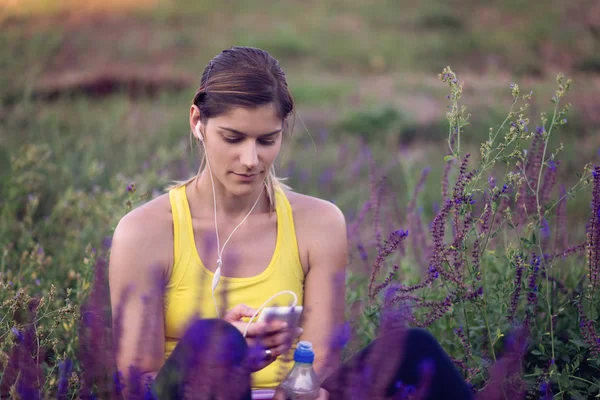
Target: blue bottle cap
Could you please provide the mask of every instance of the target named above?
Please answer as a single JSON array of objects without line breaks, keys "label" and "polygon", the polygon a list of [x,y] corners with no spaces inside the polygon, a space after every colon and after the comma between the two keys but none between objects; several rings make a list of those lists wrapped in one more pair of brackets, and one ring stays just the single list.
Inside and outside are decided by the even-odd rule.
[{"label": "blue bottle cap", "polygon": [[294,361],[301,363],[313,363],[314,359],[314,353],[312,343],[307,341],[300,341],[297,346],[294,353]]}]

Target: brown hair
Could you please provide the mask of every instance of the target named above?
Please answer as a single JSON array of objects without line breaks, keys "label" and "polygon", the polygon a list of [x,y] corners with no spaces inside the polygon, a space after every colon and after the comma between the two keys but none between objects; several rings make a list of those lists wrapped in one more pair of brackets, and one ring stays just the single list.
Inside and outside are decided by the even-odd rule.
[{"label": "brown hair", "polygon": [[[209,62],[202,75],[200,85],[193,98],[193,104],[199,108],[201,120],[204,124],[209,119],[223,114],[229,111],[234,107],[252,108],[269,104],[274,104],[286,130],[288,126],[287,120],[290,115],[295,115],[294,101],[288,88],[285,74],[276,59],[265,51],[257,48],[236,46],[222,51]],[[289,189],[275,173],[274,166],[270,167],[265,183],[272,212],[275,207],[275,190],[280,187]],[[183,182],[178,182],[166,190],[186,185],[197,177],[199,173],[193,177]],[[199,172],[205,167],[205,158],[203,155]]]}]

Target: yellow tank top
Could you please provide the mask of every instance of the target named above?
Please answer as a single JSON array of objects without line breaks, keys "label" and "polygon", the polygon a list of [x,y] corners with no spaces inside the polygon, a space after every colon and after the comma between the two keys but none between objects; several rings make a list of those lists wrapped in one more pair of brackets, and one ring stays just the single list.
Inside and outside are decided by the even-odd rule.
[{"label": "yellow tank top", "polygon": [[[211,285],[214,274],[206,268],[199,256],[195,243],[191,214],[185,188],[184,186],[170,190],[169,195],[173,218],[174,236],[174,264],[170,278],[165,289],[164,313],[165,325],[165,360],[167,359],[184,333],[188,322],[194,317],[209,318],[217,318],[211,292]],[[274,294],[284,290],[293,291],[298,297],[298,306],[303,304],[304,273],[300,261],[291,207],[282,189],[278,188],[275,193],[275,206],[277,217],[277,236],[275,249],[271,260],[266,269],[258,275],[242,278],[222,277],[215,291],[215,297],[219,305],[223,288],[227,289],[227,300],[229,308],[241,303],[257,309]],[[265,368],[252,374],[252,388],[268,388],[277,386],[293,365],[292,361],[284,362],[281,357]],[[277,297],[269,305],[289,305],[293,299],[291,295],[285,294]]]}]

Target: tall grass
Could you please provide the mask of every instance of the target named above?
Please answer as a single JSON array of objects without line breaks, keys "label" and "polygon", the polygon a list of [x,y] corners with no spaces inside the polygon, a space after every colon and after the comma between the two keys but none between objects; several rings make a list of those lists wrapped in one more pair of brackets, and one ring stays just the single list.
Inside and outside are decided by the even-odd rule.
[{"label": "tall grass", "polygon": [[[531,95],[515,84],[505,90],[513,103],[506,116],[492,127],[477,156],[466,154],[469,115],[461,103],[464,85],[449,68],[439,76],[448,85],[447,152],[431,168],[415,174],[405,157],[409,155],[352,136],[339,145],[325,130],[313,138],[315,147],[324,150],[317,160],[304,152],[292,152],[285,167],[296,189],[334,201],[347,212],[351,257],[347,282],[347,313],[353,335],[339,339],[347,358],[379,334],[389,310],[397,310],[408,325],[425,327],[435,335],[482,399],[536,394],[583,398],[600,394],[597,321],[600,312],[595,288],[598,284],[600,169],[590,164],[582,171],[579,181],[571,188],[556,186],[561,152],[550,142],[565,126],[569,106],[561,105],[571,82],[559,75],[550,113],[540,115],[536,124],[528,113]],[[63,132],[66,122],[58,107],[46,109],[45,118],[34,122],[23,118],[24,132],[51,132],[42,140],[14,140],[14,147],[2,153],[6,167],[0,175],[0,303],[3,309],[0,318],[0,391],[17,398],[89,396],[118,397],[122,383],[116,374],[106,286],[106,265],[112,228],[124,213],[159,193],[169,179],[185,177],[197,165],[181,155],[191,151],[183,123],[158,136],[126,137],[114,133],[115,127],[98,116],[98,105],[79,100],[64,104],[79,110],[68,118],[78,121],[70,135]],[[567,242],[565,233],[579,228],[569,217],[567,202],[587,196],[593,187],[586,241]],[[100,109],[117,119],[129,116],[132,104],[107,102]],[[116,148],[129,148],[130,158],[121,161],[125,172],[119,174],[119,154],[110,152]],[[435,174],[441,182],[428,184]],[[146,160],[151,148],[157,151]]]}]

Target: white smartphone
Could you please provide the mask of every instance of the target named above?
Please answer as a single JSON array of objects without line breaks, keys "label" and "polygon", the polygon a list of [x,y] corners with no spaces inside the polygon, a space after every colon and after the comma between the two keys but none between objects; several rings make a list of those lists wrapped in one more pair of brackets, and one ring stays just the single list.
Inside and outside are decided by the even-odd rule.
[{"label": "white smartphone", "polygon": [[272,320],[279,320],[286,321],[291,326],[297,326],[300,320],[301,315],[303,310],[303,306],[297,306],[293,307],[287,306],[281,306],[279,307],[265,307],[261,312],[257,322],[266,322]]}]

